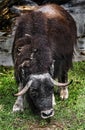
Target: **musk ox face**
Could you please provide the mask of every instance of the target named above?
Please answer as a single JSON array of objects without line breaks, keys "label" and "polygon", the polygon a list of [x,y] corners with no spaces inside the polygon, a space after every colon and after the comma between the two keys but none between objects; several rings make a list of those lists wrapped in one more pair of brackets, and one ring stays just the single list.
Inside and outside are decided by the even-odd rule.
[{"label": "musk ox face", "polygon": [[[31,109],[35,110],[34,109],[38,110],[36,111],[39,112],[42,118],[45,119],[53,116],[54,114],[53,106],[55,105],[54,90],[53,92],[54,86],[54,85],[58,86],[62,87],[60,86],[64,87],[70,84],[71,84],[72,80],[71,82],[63,83],[56,82],[56,81],[52,79],[51,75],[48,73],[46,73],[42,74],[31,74],[29,80],[25,86],[21,91],[14,95],[17,96],[22,97],[20,96],[25,94],[28,102],[31,103],[31,107],[34,107]],[[13,108],[14,108],[15,111],[17,108],[17,102],[16,102]],[[21,109],[21,105],[20,108],[17,109]]]},{"label": "musk ox face", "polygon": [[[35,75],[33,76],[32,74],[31,78],[33,82],[32,83],[27,93],[29,95],[26,97],[30,98],[32,103],[36,110],[40,113],[41,117],[45,119],[54,115],[53,104],[53,91],[54,85],[51,81],[47,74],[43,74],[45,75]],[[29,100],[28,98],[27,100]]]}]

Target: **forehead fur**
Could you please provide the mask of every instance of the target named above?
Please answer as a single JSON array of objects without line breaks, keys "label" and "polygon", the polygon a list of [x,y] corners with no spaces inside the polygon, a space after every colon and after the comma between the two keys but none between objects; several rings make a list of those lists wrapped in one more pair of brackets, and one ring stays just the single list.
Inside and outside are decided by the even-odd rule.
[{"label": "forehead fur", "polygon": [[50,78],[51,77],[49,73],[46,73],[42,74],[34,74],[33,76],[33,73],[30,77],[30,79],[38,79],[43,80],[47,78]]}]

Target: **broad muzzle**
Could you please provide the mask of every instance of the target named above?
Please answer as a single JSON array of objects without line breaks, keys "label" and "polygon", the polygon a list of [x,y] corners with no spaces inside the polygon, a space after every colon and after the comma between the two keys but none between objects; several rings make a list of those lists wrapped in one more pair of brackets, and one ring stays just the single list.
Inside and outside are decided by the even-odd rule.
[{"label": "broad muzzle", "polygon": [[41,111],[41,116],[44,120],[45,119],[52,117],[54,114],[54,110],[52,109],[49,110]]}]

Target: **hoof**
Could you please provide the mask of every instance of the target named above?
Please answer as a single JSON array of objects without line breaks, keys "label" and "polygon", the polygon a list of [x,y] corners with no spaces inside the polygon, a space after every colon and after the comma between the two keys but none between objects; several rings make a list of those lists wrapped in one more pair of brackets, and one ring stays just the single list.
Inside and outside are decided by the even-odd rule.
[{"label": "hoof", "polygon": [[13,107],[13,112],[23,112],[24,111],[23,106],[22,104],[17,104],[15,103]]},{"label": "hoof", "polygon": [[68,89],[67,88],[63,89],[63,87],[60,91],[60,97],[63,101],[64,100],[68,98]]}]

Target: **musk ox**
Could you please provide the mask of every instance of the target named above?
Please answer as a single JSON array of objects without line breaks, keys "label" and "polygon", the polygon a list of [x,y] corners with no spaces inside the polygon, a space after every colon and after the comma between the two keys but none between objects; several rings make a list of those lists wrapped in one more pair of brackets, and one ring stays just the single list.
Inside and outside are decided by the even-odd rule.
[{"label": "musk ox", "polygon": [[[41,117],[45,119],[50,117],[54,115],[54,111],[53,107],[55,103],[54,100],[54,86],[58,86],[59,90],[60,96],[63,100],[68,98],[68,90],[67,85],[69,85],[68,78],[68,71],[70,67],[71,69],[72,63],[72,59],[74,47],[74,45],[76,42],[76,26],[75,22],[68,12],[66,11],[61,7],[57,5],[53,4],[46,4],[48,5],[39,6],[36,8],[27,12],[27,13],[19,17],[13,45],[12,53],[14,64],[15,76],[17,83],[19,87],[19,92],[14,95],[18,96],[16,101],[13,107],[13,112],[19,111],[23,111],[24,107],[24,96],[26,99],[32,107],[33,109],[40,113]],[[54,80],[57,78],[58,82]]]}]

